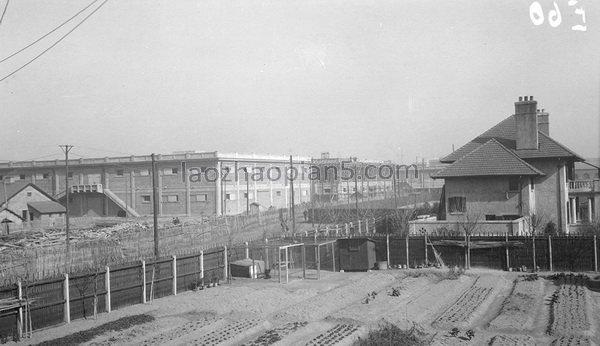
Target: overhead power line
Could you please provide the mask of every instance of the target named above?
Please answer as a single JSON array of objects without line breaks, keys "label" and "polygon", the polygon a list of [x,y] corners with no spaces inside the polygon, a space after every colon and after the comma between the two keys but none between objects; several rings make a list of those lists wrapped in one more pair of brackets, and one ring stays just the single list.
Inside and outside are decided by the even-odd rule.
[{"label": "overhead power line", "polygon": [[0,81],[1,82],[5,80],[18,72],[33,62],[53,48],[64,39],[74,31],[82,24],[94,14],[103,6],[108,2],[108,0],[104,0],[100,5],[84,18],[75,26],[65,34],[62,36],[54,43],[46,49],[23,65],[18,68],[2,78]]},{"label": "overhead power line", "polygon": [[10,0],[6,0],[6,2],[1,16],[0,17],[0,26],[3,20],[9,4]]},{"label": "overhead power line", "polygon": [[[10,55],[0,60],[0,64],[1,63],[11,58],[29,48],[40,41],[56,31],[71,21],[94,4],[100,0],[95,0],[71,17],[47,33],[26,46],[17,51]],[[9,0],[7,0],[7,5],[8,3]],[[1,24],[1,19],[0,22]]]}]

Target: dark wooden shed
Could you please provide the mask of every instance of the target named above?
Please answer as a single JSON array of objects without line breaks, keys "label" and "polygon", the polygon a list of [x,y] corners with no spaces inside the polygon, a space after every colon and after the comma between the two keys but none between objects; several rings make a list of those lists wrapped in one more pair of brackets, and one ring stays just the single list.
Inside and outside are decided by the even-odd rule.
[{"label": "dark wooden shed", "polygon": [[375,242],[372,238],[362,237],[360,238],[353,238],[339,239],[337,240],[338,244],[340,264],[340,269],[347,271],[366,271],[374,268],[376,261],[375,246]]}]

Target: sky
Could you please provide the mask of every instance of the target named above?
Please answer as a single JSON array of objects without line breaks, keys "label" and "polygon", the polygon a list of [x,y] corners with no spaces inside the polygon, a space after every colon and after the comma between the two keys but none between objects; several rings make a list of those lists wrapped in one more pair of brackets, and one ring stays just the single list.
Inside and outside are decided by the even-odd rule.
[{"label": "sky", "polygon": [[[10,0],[0,24],[0,132],[0,161],[40,160],[65,158],[59,144],[72,144],[71,158],[140,155],[188,150],[310,156],[319,157],[321,152],[329,152],[331,156],[403,162],[443,157],[513,113],[518,96],[532,95],[550,115],[550,135],[583,157],[600,157],[600,1],[587,0],[419,1],[295,0],[216,0],[194,1],[88,0]],[[44,36],[40,41],[6,60],[11,55]],[[9,0],[0,0],[1,12]]]}]

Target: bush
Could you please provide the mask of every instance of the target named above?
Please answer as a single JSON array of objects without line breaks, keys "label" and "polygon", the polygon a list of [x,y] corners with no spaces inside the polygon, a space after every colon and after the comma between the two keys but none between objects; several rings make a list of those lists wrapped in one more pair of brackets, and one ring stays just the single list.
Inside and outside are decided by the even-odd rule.
[{"label": "bush", "polygon": [[557,227],[557,226],[553,221],[549,221],[546,225],[544,229],[544,235],[557,236],[559,233]]},{"label": "bush", "polygon": [[375,330],[371,330],[365,339],[361,338],[354,342],[353,346],[366,346],[389,345],[418,346],[431,344],[425,338],[426,334],[418,329],[414,326],[408,330],[403,330],[395,325],[388,322],[384,322]]},{"label": "bush", "polygon": [[533,274],[523,276],[523,280],[526,281],[534,281],[538,280],[539,277],[538,274],[535,273]]},{"label": "bush", "polygon": [[460,276],[465,274],[465,269],[461,267],[450,267],[447,274],[446,279],[451,280],[455,280],[460,278]]}]

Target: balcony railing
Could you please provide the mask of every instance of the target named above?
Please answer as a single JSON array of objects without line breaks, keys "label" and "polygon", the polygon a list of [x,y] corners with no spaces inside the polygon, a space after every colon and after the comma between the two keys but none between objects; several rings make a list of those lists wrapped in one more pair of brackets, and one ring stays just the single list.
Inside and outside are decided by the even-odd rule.
[{"label": "balcony railing", "polygon": [[74,185],[70,186],[71,191],[69,192],[74,193],[103,193],[103,189],[102,184],[84,184],[82,185]]},{"label": "balcony railing", "polygon": [[574,181],[569,181],[569,192],[596,192],[596,191],[600,192],[600,180],[576,180]]}]

